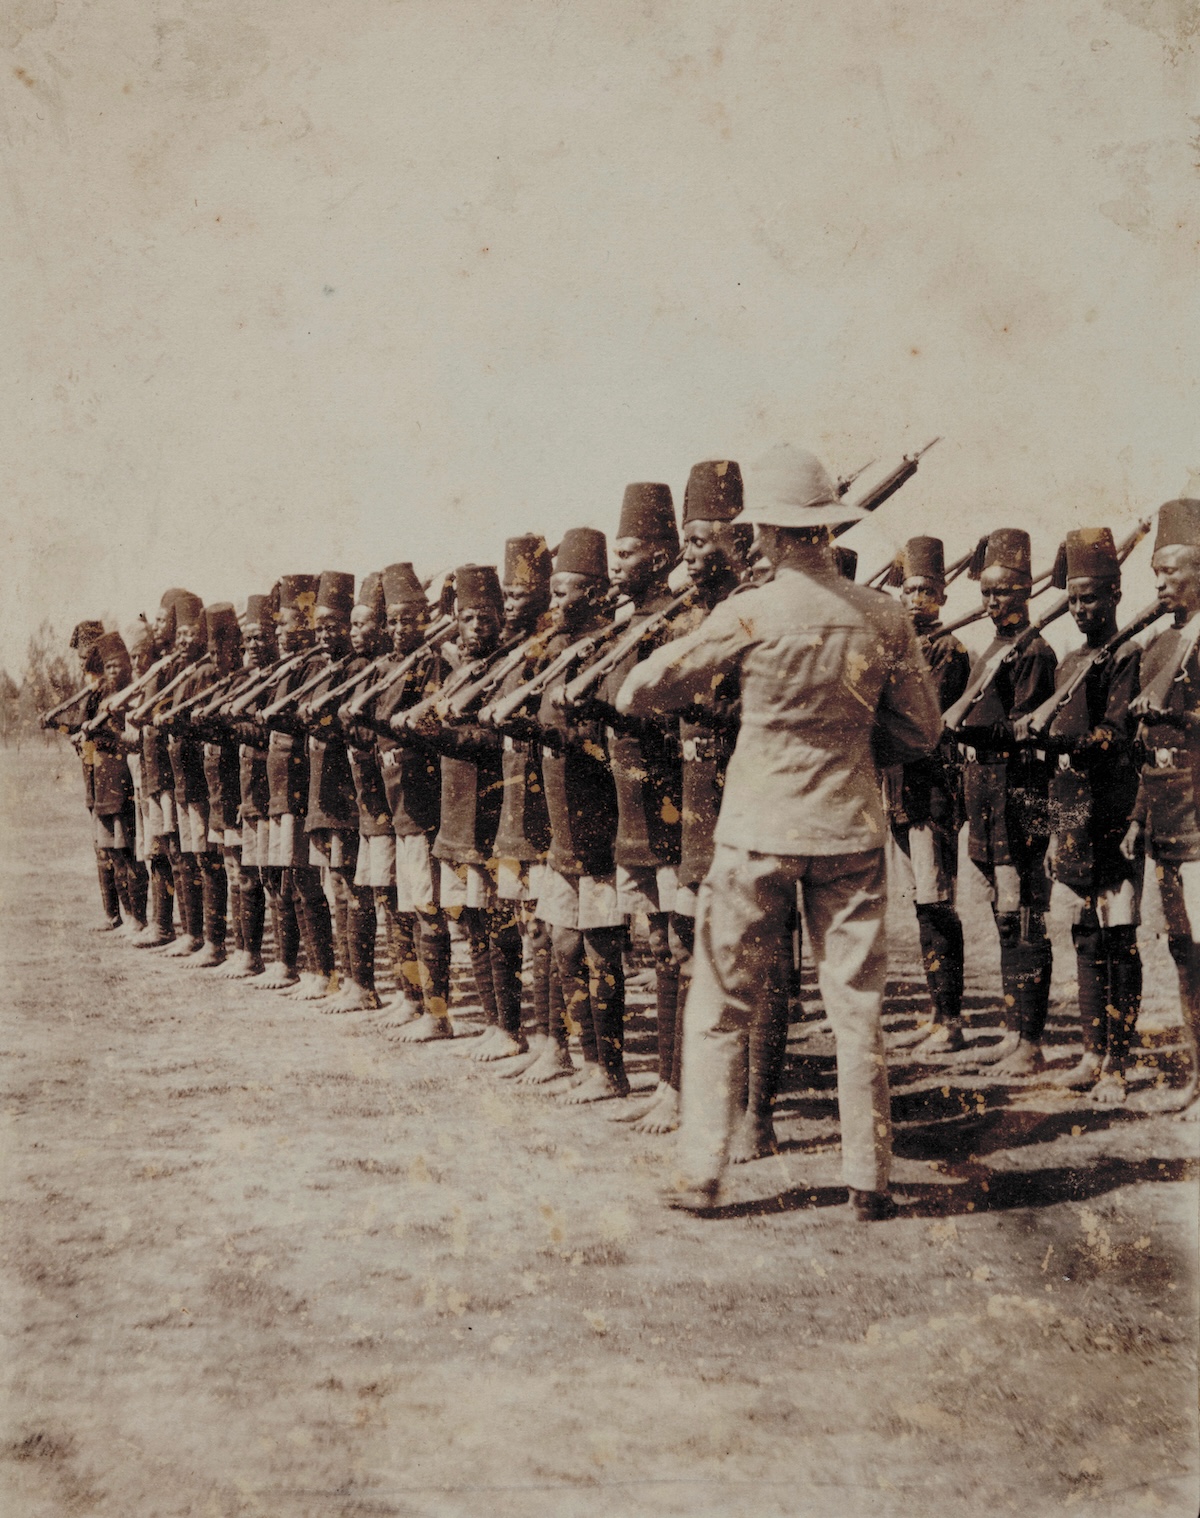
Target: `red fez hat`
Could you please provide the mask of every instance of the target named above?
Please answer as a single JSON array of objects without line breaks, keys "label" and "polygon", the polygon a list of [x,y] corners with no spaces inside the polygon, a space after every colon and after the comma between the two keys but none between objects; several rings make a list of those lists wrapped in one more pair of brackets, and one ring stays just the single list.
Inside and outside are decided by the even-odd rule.
[{"label": "red fez hat", "polygon": [[624,492],[617,534],[617,538],[636,538],[678,546],[678,533],[671,490],[667,484],[642,482],[627,485]]},{"label": "red fez hat", "polygon": [[559,545],[554,565],[555,572],[579,574],[602,580],[608,580],[608,561],[605,533],[589,527],[571,528],[563,536]]},{"label": "red fez hat", "polygon": [[740,467],[736,460],[703,461],[692,467],[685,489],[682,518],[684,525],[693,520],[729,522],[740,515],[743,507],[743,485]]}]

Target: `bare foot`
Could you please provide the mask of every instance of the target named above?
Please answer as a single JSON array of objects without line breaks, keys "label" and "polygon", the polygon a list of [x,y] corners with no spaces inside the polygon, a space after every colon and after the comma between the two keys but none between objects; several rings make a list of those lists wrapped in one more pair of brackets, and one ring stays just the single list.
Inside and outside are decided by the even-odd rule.
[{"label": "bare foot", "polygon": [[242,951],[217,972],[222,978],[235,979],[247,979],[260,977],[264,973],[265,967],[262,958],[251,951]]},{"label": "bare foot", "polygon": [[664,1135],[679,1128],[680,1108],[679,1094],[668,1084],[661,1097],[650,1110],[632,1125],[633,1131],[650,1135]]},{"label": "bare foot", "polygon": [[323,1012],[340,1014],[376,1010],[382,1005],[374,988],[365,988],[354,982],[347,982],[345,989],[336,999],[331,998],[321,1007]]},{"label": "bare foot", "polygon": [[196,969],[206,969],[219,967],[225,962],[226,954],[224,947],[207,940],[200,951],[190,958],[189,968]]},{"label": "bare foot", "polygon": [[773,1126],[773,1120],[769,1113],[760,1120],[747,1111],[732,1135],[729,1152],[729,1160],[733,1163],[746,1163],[778,1152],[778,1142]]},{"label": "bare foot", "polygon": [[528,1046],[523,1036],[515,1036],[502,1029],[498,1029],[496,1038],[492,1039],[487,1046],[479,1046],[473,1056],[480,1062],[492,1062],[506,1059],[525,1053]]},{"label": "bare foot", "polygon": [[166,931],[157,924],[149,924],[130,941],[133,947],[141,949],[155,949],[163,947],[173,941],[174,934]]},{"label": "bare foot", "polygon": [[499,1078],[514,1079],[523,1074],[537,1062],[549,1040],[547,1034],[535,1033],[529,1036],[525,1052],[506,1061],[503,1068],[495,1072]]},{"label": "bare foot", "polygon": [[711,1212],[720,1205],[720,1180],[716,1179],[693,1185],[687,1184],[680,1179],[661,1193],[662,1200],[669,1208],[700,1214]]},{"label": "bare foot", "polygon": [[304,972],[292,994],[299,1001],[314,1001],[324,999],[337,989],[336,975],[327,976],[314,972]]},{"label": "bare foot", "polygon": [[545,1047],[530,1066],[518,1076],[517,1083],[523,1085],[542,1085],[577,1073],[568,1048],[552,1038],[547,1038]]},{"label": "bare foot", "polygon": [[1090,1099],[1093,1104],[1101,1106],[1120,1106],[1126,1100],[1127,1090],[1124,1073],[1109,1070],[1103,1073],[1090,1090]]},{"label": "bare foot", "polygon": [[395,1035],[395,1041],[409,1043],[419,1043],[449,1039],[455,1036],[453,1025],[449,1016],[436,1017],[430,1014],[423,1014],[421,1017],[404,1025]]},{"label": "bare foot", "polygon": [[994,1074],[1007,1077],[1020,1078],[1034,1076],[1042,1073],[1044,1069],[1044,1062],[1041,1045],[1023,1040],[1019,1040],[1016,1046],[1007,1056],[991,1065],[991,1070]]},{"label": "bare foot", "polygon": [[1053,1084],[1075,1090],[1090,1090],[1096,1085],[1101,1073],[1102,1058],[1093,1051],[1085,1051],[1078,1063],[1069,1069],[1055,1074],[1052,1078]]},{"label": "bare foot", "polygon": [[162,951],[162,958],[180,958],[190,956],[199,952],[202,947],[202,940],[185,935],[175,939],[170,945]]},{"label": "bare foot", "polygon": [[634,1124],[649,1116],[666,1097],[672,1088],[666,1082],[660,1081],[650,1094],[640,1104],[612,1116],[610,1120],[615,1122]]},{"label": "bare foot", "polygon": [[381,1006],[386,1015],[386,1020],[389,1026],[398,1026],[417,1020],[423,1013],[423,1007],[419,999],[414,999],[406,991],[402,991]]},{"label": "bare foot", "polygon": [[147,928],[144,920],[129,918],[124,921],[118,932],[118,936],[130,942]]},{"label": "bare foot", "polygon": [[973,1049],[969,1051],[970,1056],[969,1064],[981,1066],[996,1064],[1006,1059],[1015,1052],[1021,1042],[1020,1034],[1011,1030],[1004,1033],[997,1043],[983,1050]]},{"label": "bare foot", "polygon": [[299,977],[295,967],[287,965],[280,961],[275,961],[253,979],[250,984],[254,989],[273,990],[281,990],[297,984]]},{"label": "bare foot", "polygon": [[886,1042],[889,1049],[910,1048],[928,1039],[938,1025],[931,1020],[918,1022],[914,1028],[887,1037]]},{"label": "bare foot", "polygon": [[115,919],[105,919],[93,926],[90,931],[99,934],[118,932],[122,926],[122,921],[119,917]]},{"label": "bare foot", "polygon": [[957,1053],[965,1049],[966,1045],[961,1022],[935,1023],[920,1044],[919,1054],[924,1054]]},{"label": "bare foot", "polygon": [[487,1024],[481,1036],[467,1048],[458,1051],[463,1057],[475,1060],[487,1060],[494,1057],[488,1051],[505,1037],[502,1029],[496,1024]]},{"label": "bare foot", "polygon": [[559,1100],[566,1105],[577,1105],[613,1099],[622,1099],[629,1095],[629,1082],[623,1071],[619,1073],[609,1073],[596,1066],[585,1081],[564,1091]]}]

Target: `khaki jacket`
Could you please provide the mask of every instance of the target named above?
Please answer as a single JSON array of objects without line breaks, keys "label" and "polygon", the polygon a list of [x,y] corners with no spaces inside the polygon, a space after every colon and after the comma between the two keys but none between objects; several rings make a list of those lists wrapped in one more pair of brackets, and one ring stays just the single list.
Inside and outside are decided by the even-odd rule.
[{"label": "khaki jacket", "polygon": [[725,600],[695,632],[654,652],[631,672],[618,696],[618,708],[642,717],[704,703],[722,675],[737,675],[741,691],[741,726],[728,773],[715,840],[757,852],[780,855],[823,855],[855,853],[883,847],[885,833],[877,766],[910,762],[930,752],[940,736],[941,719],[935,687],[921,656],[908,616],[891,598],[841,578],[832,564],[813,570],[781,566],[773,582]]}]

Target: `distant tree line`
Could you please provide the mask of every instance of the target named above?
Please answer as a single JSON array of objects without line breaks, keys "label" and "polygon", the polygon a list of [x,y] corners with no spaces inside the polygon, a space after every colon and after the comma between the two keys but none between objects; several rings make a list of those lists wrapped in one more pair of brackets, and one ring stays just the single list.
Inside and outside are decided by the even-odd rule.
[{"label": "distant tree line", "polygon": [[59,632],[49,621],[44,621],[28,641],[24,666],[19,682],[5,669],[0,669],[0,743],[20,745],[28,737],[43,736],[46,742],[54,741],[51,734],[42,735],[39,725],[39,714],[50,709],[78,689],[82,683],[76,660],[69,650],[67,637]]}]

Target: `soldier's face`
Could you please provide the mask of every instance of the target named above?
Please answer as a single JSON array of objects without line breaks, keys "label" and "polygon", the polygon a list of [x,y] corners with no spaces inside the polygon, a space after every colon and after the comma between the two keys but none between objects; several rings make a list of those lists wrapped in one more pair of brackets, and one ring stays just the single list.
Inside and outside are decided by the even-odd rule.
[{"label": "soldier's face", "polygon": [[339,657],[348,651],[350,644],[350,628],[348,619],[330,607],[319,607],[316,612],[315,625],[317,646],[331,657]]},{"label": "soldier's face", "polygon": [[598,581],[589,576],[570,572],[561,572],[553,575],[550,582],[551,594],[551,608],[560,626],[569,628],[582,625],[590,615],[603,588]]},{"label": "soldier's face", "polygon": [[378,615],[373,608],[359,604],[352,611],[350,621],[350,641],[352,649],[356,654],[369,656],[377,650],[381,628]]},{"label": "soldier's face", "polygon": [[175,650],[189,655],[199,649],[202,644],[201,630],[198,623],[182,622],[177,625],[175,640]]},{"label": "soldier's face", "polygon": [[145,673],[155,661],[155,653],[153,644],[148,641],[140,644],[132,651],[131,660],[133,673],[139,676]]},{"label": "soldier's face", "polygon": [[1000,566],[993,566],[984,570],[979,583],[984,609],[998,630],[1023,626],[1027,619],[1027,608],[1031,590],[1029,581]]},{"label": "soldier's face", "polygon": [[946,596],[944,587],[941,582],[927,577],[913,576],[906,579],[901,586],[900,599],[916,627],[928,627],[937,621],[941,607],[945,604]]},{"label": "soldier's face", "polygon": [[312,628],[304,613],[298,607],[287,607],[282,609],[279,615],[280,646],[285,654],[294,654],[309,646],[312,641]]},{"label": "soldier's face", "polygon": [[249,623],[243,629],[243,640],[244,662],[248,668],[261,668],[272,662],[274,653],[273,641],[259,623]]},{"label": "soldier's face", "polygon": [[1200,554],[1196,549],[1181,545],[1169,545],[1155,551],[1152,561],[1159,602],[1170,611],[1190,615],[1200,608]]},{"label": "soldier's face", "polygon": [[414,651],[421,643],[429,618],[428,608],[418,602],[406,603],[394,603],[387,608],[387,625],[394,653],[400,657]]},{"label": "soldier's face", "polygon": [[703,520],[693,520],[688,523],[684,531],[683,559],[692,584],[698,586],[710,585],[720,580],[729,571],[730,563],[721,529],[724,524]]},{"label": "soldier's face", "polygon": [[490,651],[498,640],[502,624],[501,615],[490,606],[472,606],[458,610],[459,644],[464,654],[470,657],[478,657]]},{"label": "soldier's face", "polygon": [[115,654],[105,659],[103,666],[103,688],[108,693],[113,693],[123,688],[129,682],[131,668],[128,657],[120,654]]},{"label": "soldier's face", "polygon": [[635,597],[646,589],[670,565],[670,553],[662,544],[634,537],[615,539],[611,567],[611,582],[626,594]]},{"label": "soldier's face", "polygon": [[510,582],[503,585],[505,627],[512,631],[518,631],[532,625],[546,608],[546,594],[543,589]]},{"label": "soldier's face", "polygon": [[1116,607],[1121,597],[1119,582],[1113,580],[1082,576],[1071,578],[1067,584],[1068,605],[1070,613],[1081,633],[1086,636],[1108,631],[1115,623]]},{"label": "soldier's face", "polygon": [[168,647],[171,641],[172,614],[170,608],[160,607],[156,613],[151,626],[151,632],[156,646],[160,649],[164,649]]}]

